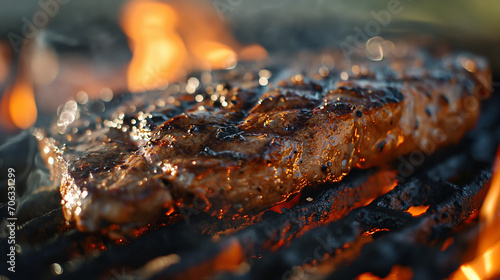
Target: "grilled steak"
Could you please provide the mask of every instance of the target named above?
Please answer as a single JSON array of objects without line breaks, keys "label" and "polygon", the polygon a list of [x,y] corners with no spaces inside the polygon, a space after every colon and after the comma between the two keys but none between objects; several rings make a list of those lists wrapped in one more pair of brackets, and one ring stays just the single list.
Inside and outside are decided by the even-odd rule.
[{"label": "grilled steak", "polygon": [[[193,94],[171,89],[185,88],[186,84],[173,85],[165,91],[121,95],[108,103],[99,101],[84,105],[71,101],[66,104],[48,135],[40,138],[41,150],[51,168],[55,180],[60,180],[64,215],[68,221],[74,221],[80,230],[95,231],[113,225],[121,230],[151,222],[162,214],[171,213],[182,207],[190,207],[218,216],[231,216],[261,211],[287,199],[311,184],[338,181],[354,167],[365,168],[385,164],[415,150],[429,153],[440,147],[457,142],[476,122],[479,112],[479,96],[487,91],[490,83],[486,64],[481,58],[447,55],[437,58],[419,50],[403,59],[385,59],[381,62],[360,62],[351,73],[351,64],[337,62],[325,77],[319,77],[314,67],[307,73],[276,82],[265,89],[244,74],[229,79],[230,84],[202,83]],[[198,80],[191,80],[186,87],[197,87]],[[234,75],[238,70],[213,75]],[[284,75],[274,71],[274,77]],[[462,64],[467,59],[467,70]]]}]

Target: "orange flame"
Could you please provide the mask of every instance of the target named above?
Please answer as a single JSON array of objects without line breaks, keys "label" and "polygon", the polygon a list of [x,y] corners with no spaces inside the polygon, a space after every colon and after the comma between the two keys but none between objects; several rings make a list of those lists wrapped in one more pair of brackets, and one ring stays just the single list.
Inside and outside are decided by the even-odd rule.
[{"label": "orange flame", "polygon": [[37,118],[37,110],[32,86],[26,79],[18,78],[11,89],[7,89],[2,98],[1,104],[2,116],[2,120],[7,128],[11,129],[15,129],[15,127],[22,129],[26,129],[32,126],[35,122]]},{"label": "orange flame", "polygon": [[32,126],[35,122],[37,118],[37,110],[32,86],[26,81],[19,79],[14,85],[10,96],[9,105],[9,112],[13,123],[18,127],[22,129],[26,129]]},{"label": "orange flame", "polygon": [[127,76],[129,89],[133,91],[138,91],[161,87],[167,85],[169,80],[176,78],[176,73],[171,69],[179,69],[184,67],[186,51],[182,40],[175,30],[178,20],[176,11],[168,5],[159,2],[139,1],[134,1],[126,5],[122,20],[122,25],[124,30],[131,40],[130,44],[134,54],[128,70]]},{"label": "orange flame", "polygon": [[[30,57],[29,49],[23,45],[19,54],[16,77],[14,84],[10,86],[8,78],[9,69],[7,69],[7,86],[0,102],[0,120],[2,125],[9,130],[26,129],[32,126],[35,122],[37,118],[37,110],[30,72],[26,71],[27,66],[26,61],[29,61]],[[8,59],[6,63],[9,63]]]},{"label": "orange flame", "polygon": [[494,175],[491,181],[489,191],[480,211],[480,216],[481,230],[479,235],[478,248],[476,254],[476,258],[470,262],[462,265],[458,271],[450,278],[455,280],[462,279],[476,280],[477,279],[491,279],[500,276],[500,147],[496,156],[496,161],[494,167]]},{"label": "orange flame", "polygon": [[222,22],[217,16],[213,7],[206,1],[171,1],[167,3],[147,0],[134,0],[127,3],[124,7],[121,19],[121,24],[124,31],[129,38],[133,56],[128,69],[127,81],[129,89],[134,92],[156,89],[167,86],[171,82],[178,80],[194,69],[200,69],[204,70],[233,68],[236,64],[238,56],[243,59],[261,59],[267,56],[266,52],[262,47],[254,45],[243,48],[231,37],[229,32]]}]

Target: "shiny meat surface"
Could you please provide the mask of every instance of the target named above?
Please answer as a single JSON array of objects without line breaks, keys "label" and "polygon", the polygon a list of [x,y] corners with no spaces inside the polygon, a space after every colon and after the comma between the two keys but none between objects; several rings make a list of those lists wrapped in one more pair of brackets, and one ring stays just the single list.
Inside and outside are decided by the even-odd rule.
[{"label": "shiny meat surface", "polygon": [[[318,74],[321,65],[309,61],[307,68],[295,73],[285,66],[281,71],[272,71],[271,84],[263,88],[257,83],[259,70],[252,66],[241,67],[225,72],[203,73],[201,78],[170,86],[167,90],[133,95],[121,95],[108,102],[98,101],[87,104],[70,101],[63,108],[56,123],[40,140],[41,152],[52,170],[53,178],[59,181],[65,218],[84,231],[98,231],[112,225],[120,231],[152,222],[159,217],[187,207],[221,217],[249,214],[264,210],[299,192],[308,185],[341,180],[351,169],[383,165],[415,150],[429,154],[441,147],[457,142],[476,122],[480,109],[480,97],[486,95],[490,85],[488,68],[483,59],[460,55],[442,55],[436,58],[426,52],[414,50],[407,57],[373,62],[360,60],[356,64],[340,63],[340,53],[328,54],[338,62],[325,73]],[[183,89],[197,87],[193,94]],[[468,59],[467,69],[460,63]],[[260,71],[266,78],[271,74]]]}]

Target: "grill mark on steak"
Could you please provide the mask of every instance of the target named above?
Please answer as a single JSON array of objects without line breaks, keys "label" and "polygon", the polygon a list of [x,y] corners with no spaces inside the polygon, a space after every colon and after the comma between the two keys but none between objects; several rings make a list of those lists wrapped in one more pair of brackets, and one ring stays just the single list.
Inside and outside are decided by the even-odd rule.
[{"label": "grill mark on steak", "polygon": [[[308,185],[339,180],[353,168],[365,168],[384,164],[417,149],[426,150],[430,143],[437,148],[457,142],[476,122],[479,112],[478,93],[489,89],[488,68],[482,59],[476,58],[478,72],[470,73],[458,65],[446,65],[427,54],[422,67],[421,53],[418,58],[392,61],[388,60],[376,64],[362,63],[369,71],[344,82],[331,76],[320,80],[307,78],[282,81],[264,92],[259,88],[222,87],[210,95],[200,89],[194,94],[181,93],[170,95],[163,92],[138,94],[105,106],[112,107],[99,116],[90,112],[83,105],[79,110],[80,118],[64,129],[74,132],[66,136],[53,131],[40,141],[41,148],[50,147],[44,158],[53,157],[57,161],[51,166],[54,178],[61,181],[64,214],[67,220],[74,221],[80,230],[95,231],[116,223],[124,232],[131,227],[147,224],[169,209],[187,206],[219,216],[261,211],[285,200]],[[201,103],[194,100],[196,93],[206,96]],[[403,63],[407,68],[392,68],[395,62]],[[338,62],[339,70],[349,67]],[[450,55],[447,60],[457,58]]]}]

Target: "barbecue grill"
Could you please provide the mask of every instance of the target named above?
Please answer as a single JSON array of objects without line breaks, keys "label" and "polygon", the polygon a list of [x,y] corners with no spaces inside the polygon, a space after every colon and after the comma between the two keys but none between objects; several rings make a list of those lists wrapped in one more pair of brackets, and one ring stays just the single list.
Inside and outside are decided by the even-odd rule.
[{"label": "barbecue grill", "polygon": [[[264,87],[299,71],[306,63],[293,64],[283,63],[291,53],[298,57],[320,48],[331,47],[333,42],[344,42],[352,28],[349,22],[339,28],[336,38],[329,37],[323,42],[303,29],[319,25],[315,34],[325,34],[325,29],[338,21],[327,18],[329,12],[318,12],[317,17],[325,21],[308,20],[306,28],[292,24],[278,16],[281,27],[267,32],[254,21],[255,26],[247,26],[241,22],[234,22],[234,17],[265,19],[268,12],[255,10],[243,11],[247,3],[213,1],[214,10],[207,18],[222,20],[215,28],[222,32],[228,23],[239,42],[226,35],[216,38],[224,44],[223,61],[206,60],[186,66],[179,61],[175,65],[190,77],[163,76],[165,69],[148,69],[159,75],[146,84],[140,78],[132,78],[123,66],[132,60],[128,42],[133,36],[129,27],[120,28],[118,22],[126,20],[105,9],[104,17],[110,19],[104,23],[91,19],[83,25],[70,25],[67,30],[55,24],[67,20],[73,8],[69,2],[67,11],[60,2],[61,18],[54,17],[34,41],[28,41],[19,53],[6,51],[9,70],[4,80],[0,60],[0,89],[5,90],[2,102],[32,76],[26,74],[26,62],[43,58],[46,63],[57,61],[58,67],[83,76],[93,83],[83,91],[57,74],[48,83],[35,83],[33,104],[39,111],[34,128],[22,129],[14,114],[5,118],[3,111],[2,132],[7,135],[0,146],[0,227],[0,253],[8,258],[0,264],[0,279],[318,279],[480,279],[478,275],[493,279],[500,276],[500,271],[474,264],[481,258],[482,239],[500,240],[491,230],[486,234],[481,207],[500,175],[493,167],[495,160],[499,161],[500,121],[498,86],[495,82],[491,97],[482,101],[481,115],[477,125],[457,144],[428,155],[423,153],[417,158],[408,155],[400,158],[385,168],[373,168],[353,171],[340,181],[313,186],[277,205],[259,213],[229,217],[213,217],[196,208],[188,207],[122,235],[103,232],[81,232],[64,218],[58,184],[53,182],[39,150],[37,140],[56,116],[60,119],[66,103],[54,105],[40,99],[62,95],[61,91],[72,91],[63,97],[86,105],[97,114],[137,91],[161,90],[167,92],[184,88],[189,91],[195,80],[209,83],[217,77],[239,77],[259,68],[258,75],[245,80]],[[400,34],[386,31],[368,39],[372,43],[387,37],[385,43],[400,46],[416,41],[414,37],[401,39]],[[111,82],[99,80],[91,63],[83,60],[96,54],[105,61]],[[488,56],[492,53],[478,45],[448,36],[452,48],[467,46]],[[8,190],[10,173],[15,173],[15,215],[10,214]],[[363,50],[354,50],[372,61],[383,59],[383,48],[372,53],[367,42]],[[188,12],[183,4],[175,1],[169,6],[178,16]],[[288,34],[281,43],[274,35],[267,39],[259,39],[263,31],[267,37],[280,29]],[[181,26],[178,31],[185,44],[189,43],[189,27]],[[335,63],[327,59],[317,73],[332,71]],[[15,221],[15,244],[9,243],[9,223]],[[398,25],[430,33],[426,26],[411,27],[411,22],[404,21]],[[15,253],[15,273],[8,270],[12,245]],[[485,259],[499,255],[498,250],[491,246]],[[277,3],[270,6],[271,11],[282,9],[285,4]],[[237,50],[239,58],[244,57],[252,61],[235,63]],[[75,30],[80,30],[79,34],[60,40]],[[42,48],[35,40],[41,40],[51,48]],[[223,70],[206,70],[206,63]],[[111,57],[104,57],[115,49],[120,51]],[[493,70],[499,68],[493,57]],[[304,35],[307,43],[296,38]],[[197,52],[193,49],[190,55],[195,58]],[[167,78],[176,82],[164,84]],[[128,77],[128,84],[119,81]],[[281,44],[290,45],[283,51]],[[289,13],[299,13],[295,7]],[[177,24],[187,24],[180,18]],[[135,79],[141,83],[130,84]]]}]

